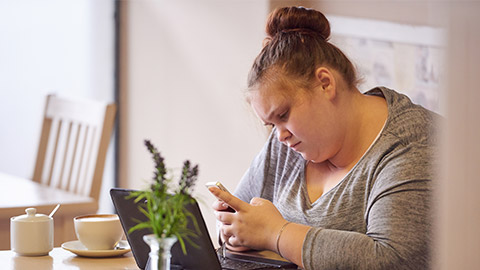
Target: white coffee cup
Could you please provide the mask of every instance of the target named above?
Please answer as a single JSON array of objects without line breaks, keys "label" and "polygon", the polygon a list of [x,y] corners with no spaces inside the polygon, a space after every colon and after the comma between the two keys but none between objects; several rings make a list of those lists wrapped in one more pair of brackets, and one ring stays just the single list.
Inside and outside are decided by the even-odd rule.
[{"label": "white coffee cup", "polygon": [[26,208],[26,214],[10,218],[11,249],[20,255],[29,256],[38,256],[47,255],[53,248],[53,218],[43,214],[36,214],[36,208]]},{"label": "white coffee cup", "polygon": [[82,244],[89,250],[113,250],[115,247],[122,238],[123,232],[118,216],[114,214],[92,214],[88,215],[78,216],[74,218],[74,226],[77,237]]}]

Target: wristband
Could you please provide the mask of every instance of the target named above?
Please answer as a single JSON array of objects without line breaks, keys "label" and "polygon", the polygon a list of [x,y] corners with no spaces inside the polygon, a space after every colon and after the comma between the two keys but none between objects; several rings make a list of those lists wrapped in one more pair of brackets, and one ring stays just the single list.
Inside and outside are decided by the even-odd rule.
[{"label": "wristband", "polygon": [[279,232],[277,236],[276,243],[277,252],[283,259],[283,256],[280,251],[279,244],[281,235],[287,225],[291,223],[292,222],[286,221],[288,222],[284,223]]}]

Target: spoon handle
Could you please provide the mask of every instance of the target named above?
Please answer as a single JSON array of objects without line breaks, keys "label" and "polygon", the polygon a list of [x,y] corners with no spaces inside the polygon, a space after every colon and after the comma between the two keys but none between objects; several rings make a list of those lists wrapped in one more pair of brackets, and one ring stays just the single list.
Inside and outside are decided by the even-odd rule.
[{"label": "spoon handle", "polygon": [[57,204],[56,206],[49,215],[49,217],[52,217],[58,209],[60,206],[60,204]]}]

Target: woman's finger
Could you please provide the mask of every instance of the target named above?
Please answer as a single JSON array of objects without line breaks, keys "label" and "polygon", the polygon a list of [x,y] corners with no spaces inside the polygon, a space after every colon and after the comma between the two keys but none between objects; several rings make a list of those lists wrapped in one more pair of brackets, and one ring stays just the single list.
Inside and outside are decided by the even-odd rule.
[{"label": "woman's finger", "polygon": [[[250,250],[250,248],[236,244],[237,241],[238,243],[238,240],[233,240],[236,239],[233,233],[233,226],[229,225],[223,225],[220,230],[221,239],[224,241],[228,249],[233,251],[242,252],[249,250]],[[235,241],[232,245],[231,241]]]},{"label": "woman's finger", "polygon": [[249,204],[245,202],[234,196],[228,192],[223,191],[216,187],[211,187],[210,186],[209,191],[220,200],[224,202],[232,208],[237,211],[242,211],[250,206]]},{"label": "woman's finger", "polygon": [[212,205],[212,208],[217,211],[224,211],[228,210],[229,206],[224,202],[219,200],[215,200]]},{"label": "woman's finger", "polygon": [[227,225],[225,225],[221,227],[221,231],[223,239],[226,242],[228,242],[228,239],[233,235],[230,228],[229,227],[231,226]]},{"label": "woman's finger", "polygon": [[228,244],[233,247],[238,247],[242,246],[241,242],[239,240],[237,236],[233,235],[228,238]]},{"label": "woman's finger", "polygon": [[225,225],[225,224],[227,225],[232,224],[232,223],[234,219],[234,214],[230,212],[220,211],[214,211],[216,219]]}]

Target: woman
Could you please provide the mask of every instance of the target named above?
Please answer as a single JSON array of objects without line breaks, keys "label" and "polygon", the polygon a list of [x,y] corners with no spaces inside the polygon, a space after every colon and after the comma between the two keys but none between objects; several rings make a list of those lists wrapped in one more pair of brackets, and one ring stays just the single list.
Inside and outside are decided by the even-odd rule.
[{"label": "woman", "polygon": [[[213,207],[221,225],[221,238],[231,250],[243,250],[248,248],[273,250],[305,269],[425,269],[429,265],[431,241],[431,181],[433,177],[433,165],[436,114],[412,103],[407,97],[387,88],[377,87],[363,94],[356,88],[357,80],[353,65],[341,51],[327,41],[330,34],[329,23],[321,12],[300,7],[289,7],[275,10],[270,16],[266,26],[267,39],[250,72],[247,99],[260,120],[273,128],[271,136],[242,179],[233,196],[214,188],[209,189],[218,198]],[[226,211],[229,206],[237,211],[233,213]]]}]

